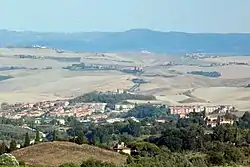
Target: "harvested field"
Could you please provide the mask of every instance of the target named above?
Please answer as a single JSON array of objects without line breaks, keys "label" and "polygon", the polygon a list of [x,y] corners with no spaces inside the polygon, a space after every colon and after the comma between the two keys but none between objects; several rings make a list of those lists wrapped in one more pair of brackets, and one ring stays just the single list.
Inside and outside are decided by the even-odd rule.
[{"label": "harvested field", "polygon": [[56,167],[64,163],[70,163],[81,164],[82,161],[87,160],[93,158],[101,161],[106,162],[117,164],[124,164],[126,161],[127,156],[111,151],[103,149],[88,145],[78,145],[73,143],[65,142],[46,142],[48,143],[43,143],[28,147],[13,152],[13,155],[20,161],[24,161],[28,163],[28,165],[34,165],[46,167]]},{"label": "harvested field", "polygon": [[[59,53],[51,49],[25,48],[0,48],[0,66],[20,66],[28,68],[39,68],[35,70],[25,69],[0,71],[0,76],[10,76],[11,78],[0,81],[0,103],[5,102],[11,103],[22,102],[33,102],[69,98],[93,91],[114,91],[118,89],[130,89],[134,85],[131,78],[141,78],[150,82],[145,84],[141,84],[138,89],[139,93],[155,95],[160,102],[170,105],[220,104],[225,103],[236,106],[243,110],[250,109],[248,102],[250,98],[248,94],[250,89],[243,89],[246,85],[250,84],[250,66],[244,65],[232,65],[209,67],[199,66],[213,62],[230,62],[235,60],[235,62],[250,62],[250,57],[246,56],[210,58],[204,60],[194,61],[196,65],[189,65],[191,60],[184,61],[178,56],[136,53],[105,53],[105,54],[65,52]],[[97,70],[95,71],[72,71],[61,69],[66,66],[72,65],[72,61],[65,61],[65,60],[79,58],[86,64],[111,65],[116,65],[122,68],[130,68],[136,66],[140,66],[144,68],[145,72],[140,75],[136,75],[114,71]],[[203,71],[207,72],[216,71],[222,73],[221,77],[216,78],[187,74],[192,71]],[[14,55],[18,54],[53,57],[50,59],[38,59],[26,58],[22,59]],[[182,65],[173,65],[167,66],[168,62],[175,62]],[[59,61],[58,58],[65,58],[64,61]],[[43,69],[49,66],[53,69]],[[188,91],[192,91],[188,94],[184,94]]]}]

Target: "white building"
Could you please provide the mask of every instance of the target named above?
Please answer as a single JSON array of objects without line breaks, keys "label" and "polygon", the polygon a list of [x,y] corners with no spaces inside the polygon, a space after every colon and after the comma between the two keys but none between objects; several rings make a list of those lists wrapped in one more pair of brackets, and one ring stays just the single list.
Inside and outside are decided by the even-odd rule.
[{"label": "white building", "polygon": [[123,111],[128,111],[134,108],[136,106],[132,104],[116,104],[115,106],[115,110],[118,111],[125,112]]},{"label": "white building", "polygon": [[166,120],[162,119],[156,119],[155,122],[160,123],[166,123]]},{"label": "white building", "polygon": [[16,147],[16,148],[20,149],[21,148],[21,144],[17,144]]},{"label": "white building", "polygon": [[67,100],[65,103],[64,103],[65,108],[66,107],[70,104]]},{"label": "white building", "polygon": [[120,122],[123,122],[125,120],[121,118],[113,118],[115,119],[111,119],[105,120],[109,123]]},{"label": "white building", "polygon": [[65,120],[63,119],[56,119],[60,125],[65,125]]},{"label": "white building", "polygon": [[124,143],[125,142],[121,142],[121,144],[117,144],[114,148],[114,150],[118,152],[122,152],[126,154],[131,155],[131,149],[127,147]]},{"label": "white building", "polygon": [[99,112],[104,113],[107,105],[107,103],[85,103],[81,104],[84,108],[85,105],[85,107],[91,109],[92,108],[94,112]]},{"label": "white building", "polygon": [[34,121],[35,124],[41,124],[41,118],[36,118]]},{"label": "white building", "polygon": [[131,117],[129,118],[136,122],[140,122],[137,118],[133,117]]},{"label": "white building", "polygon": [[122,89],[117,89],[116,93],[119,94],[123,94],[124,92],[124,90]]}]

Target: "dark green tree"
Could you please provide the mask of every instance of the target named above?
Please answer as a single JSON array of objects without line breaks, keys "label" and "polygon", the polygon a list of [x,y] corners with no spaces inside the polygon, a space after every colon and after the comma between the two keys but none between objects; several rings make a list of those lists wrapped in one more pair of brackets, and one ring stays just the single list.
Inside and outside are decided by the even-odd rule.
[{"label": "dark green tree", "polygon": [[217,165],[223,165],[225,162],[225,160],[222,153],[218,152],[216,152],[212,151],[208,153],[208,160],[210,164]]},{"label": "dark green tree", "polygon": [[241,163],[244,159],[244,155],[243,154],[237,147],[231,146],[232,147],[227,147],[224,153],[225,160],[227,160],[227,162]]},{"label": "dark green tree", "polygon": [[30,138],[28,132],[25,134],[25,138],[24,147],[28,147],[30,144]]},{"label": "dark green tree", "polygon": [[224,142],[231,142],[229,143],[235,142],[236,130],[236,129],[231,127],[227,127],[226,131],[225,129],[224,138]]},{"label": "dark green tree", "polygon": [[10,145],[10,152],[11,152],[17,149],[17,144],[15,140],[11,140]]},{"label": "dark green tree", "polygon": [[250,143],[250,129],[247,134],[246,140],[249,145]]},{"label": "dark green tree", "polygon": [[245,112],[241,119],[242,120],[248,122],[250,122],[250,112]]},{"label": "dark green tree", "polygon": [[202,112],[202,118],[206,118],[207,115],[206,110],[206,106]]},{"label": "dark green tree", "polygon": [[119,110],[122,111],[123,109],[122,105],[121,107],[120,105]]},{"label": "dark green tree", "polygon": [[214,130],[213,135],[213,139],[221,142],[225,142],[224,141],[226,134],[225,135],[226,131],[226,127],[223,125],[219,125],[221,126],[217,126]]},{"label": "dark green tree", "polygon": [[83,132],[78,132],[76,135],[75,143],[81,145],[85,143],[88,143],[88,141],[85,136]]},{"label": "dark green tree", "polygon": [[56,130],[54,128],[52,135],[52,141],[56,141],[57,139]]},{"label": "dark green tree", "polygon": [[38,130],[36,130],[36,134],[35,141],[36,144],[40,142],[40,134]]},{"label": "dark green tree", "polygon": [[8,149],[5,143],[6,142],[2,142],[2,144],[0,146],[0,155],[8,152]]}]

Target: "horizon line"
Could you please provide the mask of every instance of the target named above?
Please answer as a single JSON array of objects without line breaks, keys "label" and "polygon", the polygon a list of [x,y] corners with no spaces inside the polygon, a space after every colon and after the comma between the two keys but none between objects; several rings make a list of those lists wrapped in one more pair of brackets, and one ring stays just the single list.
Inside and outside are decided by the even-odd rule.
[{"label": "horizon line", "polygon": [[250,34],[250,32],[194,32],[176,31],[166,31],[156,30],[148,28],[133,28],[129,29],[121,31],[74,31],[70,32],[62,31],[43,31],[27,30],[9,29],[0,29],[0,31],[4,31],[20,33],[45,33],[52,33],[65,34],[69,34],[86,33],[122,33],[132,31],[146,31],[150,32],[167,33],[177,33],[194,34]]}]

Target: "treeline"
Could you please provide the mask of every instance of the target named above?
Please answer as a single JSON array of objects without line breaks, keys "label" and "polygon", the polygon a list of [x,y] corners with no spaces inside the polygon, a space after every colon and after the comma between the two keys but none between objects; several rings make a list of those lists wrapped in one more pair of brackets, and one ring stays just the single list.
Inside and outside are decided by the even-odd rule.
[{"label": "treeline", "polygon": [[239,119],[240,120],[236,122],[238,127],[242,129],[250,129],[250,112],[245,112],[243,116]]},{"label": "treeline", "polygon": [[[81,164],[82,167],[142,167],[140,166],[149,167],[200,167],[223,166],[250,166],[250,113],[247,112],[232,125],[220,125],[214,128],[210,128],[206,126],[205,113],[190,113],[187,118],[175,120],[169,120],[164,123],[158,123],[154,120],[158,113],[163,114],[169,114],[164,106],[159,106],[143,105],[136,107],[134,111],[138,117],[147,115],[148,117],[140,120],[140,122],[136,122],[132,120],[110,124],[93,124],[87,125],[79,122],[73,117],[68,117],[67,122],[71,128],[66,131],[68,138],[60,137],[56,131],[52,131],[50,141],[59,140],[65,140],[79,144],[85,143],[108,149],[112,149],[113,143],[123,142],[132,149],[131,157],[128,155],[127,164],[121,165],[116,165],[93,160],[86,161]],[[68,165],[75,166],[74,164],[64,164],[64,167]],[[150,110],[157,113],[151,114]]]},{"label": "treeline", "polygon": [[[56,131],[56,140],[70,141],[78,144],[82,144],[84,143],[88,144],[92,144],[100,146],[101,145],[107,148],[112,148],[114,144],[119,141],[123,141],[127,144],[131,142],[141,138],[146,138],[142,136],[160,135],[167,127],[174,126],[176,123],[169,123],[163,124],[155,122],[153,118],[149,118],[141,119],[139,123],[131,119],[129,119],[123,122],[116,122],[112,124],[92,124],[88,125],[81,123],[71,116],[68,120],[70,127],[65,133],[67,134],[62,134],[63,132]],[[47,141],[52,141],[52,131],[47,137]]]},{"label": "treeline", "polygon": [[221,73],[214,71],[210,72],[200,71],[190,71],[192,72],[187,72],[188,74],[199,75],[200,75],[208,77],[220,77],[221,75]]},{"label": "treeline", "polygon": [[74,140],[74,136],[77,136],[77,139],[75,140],[77,144],[82,144],[86,142],[90,144],[99,145],[104,145],[108,147],[111,147],[115,141],[123,141],[127,143],[132,141],[137,137],[141,136],[143,134],[150,134],[151,132],[147,130],[139,123],[132,120],[129,120],[125,122],[118,122],[113,124],[99,125],[95,125],[93,124],[88,127],[85,126],[79,123],[75,123],[75,127],[68,130],[67,131],[68,135],[72,137]]},{"label": "treeline", "polygon": [[12,78],[11,76],[6,76],[0,75],[0,81],[6,80]]},{"label": "treeline", "polygon": [[31,131],[30,130],[15,126],[8,124],[0,124],[0,140],[9,140],[7,141],[16,140],[17,142],[21,142],[23,141],[23,137],[24,137],[26,133],[30,133],[28,134],[33,138],[35,137],[35,133]]},{"label": "treeline", "polygon": [[128,100],[148,100],[148,101],[152,100],[156,100],[156,98],[154,96],[150,95],[139,95],[126,93],[118,94],[107,93],[95,92],[90,92],[92,93],[88,93],[70,100],[70,103],[74,103],[89,102],[94,102],[107,103],[110,105],[114,105],[120,102],[122,102]]},{"label": "treeline", "polygon": [[[14,119],[16,120],[3,117],[0,117],[0,124],[4,124],[16,126],[20,126],[24,123],[23,119]],[[2,110],[3,108],[4,110],[9,108],[9,104],[7,103],[2,103],[1,106]]]},{"label": "treeline", "polygon": [[92,159],[85,161],[79,166],[72,164],[64,164],[59,167],[143,167],[201,167],[224,166],[232,167],[235,166],[249,166],[249,154],[250,148],[248,147],[242,148],[238,148],[234,146],[230,145],[226,145],[222,148],[221,145],[215,145],[211,150],[206,153],[199,152],[195,153],[190,152],[176,153],[171,152],[166,148],[157,146],[153,144],[144,142],[137,142],[132,144],[134,149],[135,147],[138,151],[136,155],[128,156],[126,164],[122,165],[117,165]]},{"label": "treeline", "polygon": [[[154,166],[164,167],[173,166],[187,167],[185,166],[194,167],[198,166],[200,167],[221,166],[225,165],[232,166],[239,165],[246,166],[250,166],[250,130],[248,126],[250,123],[250,113],[246,112],[234,125],[221,125],[209,130],[206,126],[206,122],[202,113],[191,113],[188,118],[179,119],[177,122],[172,122],[160,124],[153,124],[149,127],[148,124],[153,122],[149,118],[144,120],[139,123],[131,121],[124,123],[119,123],[104,125],[94,126],[87,130],[92,132],[87,140],[92,139],[95,145],[103,145],[108,146],[109,141],[124,141],[131,149],[136,151],[131,154],[128,159],[128,164],[122,166],[126,167],[141,166],[149,167]],[[90,160],[82,164],[82,166],[106,166],[115,166],[117,165],[104,163],[98,161]],[[140,138],[146,134],[150,137]],[[118,134],[119,138],[116,138],[114,134]]]},{"label": "treeline", "polygon": [[4,154],[5,153],[11,153],[13,151],[18,150],[16,149],[27,147],[34,144],[37,144],[41,142],[40,139],[41,139],[39,131],[37,129],[34,142],[32,142],[30,138],[30,134],[27,132],[21,137],[23,137],[23,141],[22,142],[18,142],[14,139],[11,139],[10,142],[3,140],[1,141],[0,148],[0,155]]},{"label": "treeline", "polygon": [[159,106],[155,106],[150,104],[144,104],[142,105],[138,105],[134,108],[126,113],[122,114],[122,117],[127,118],[131,117],[140,118],[148,118],[146,117],[153,118],[165,117],[171,114],[168,108],[164,105]]}]

